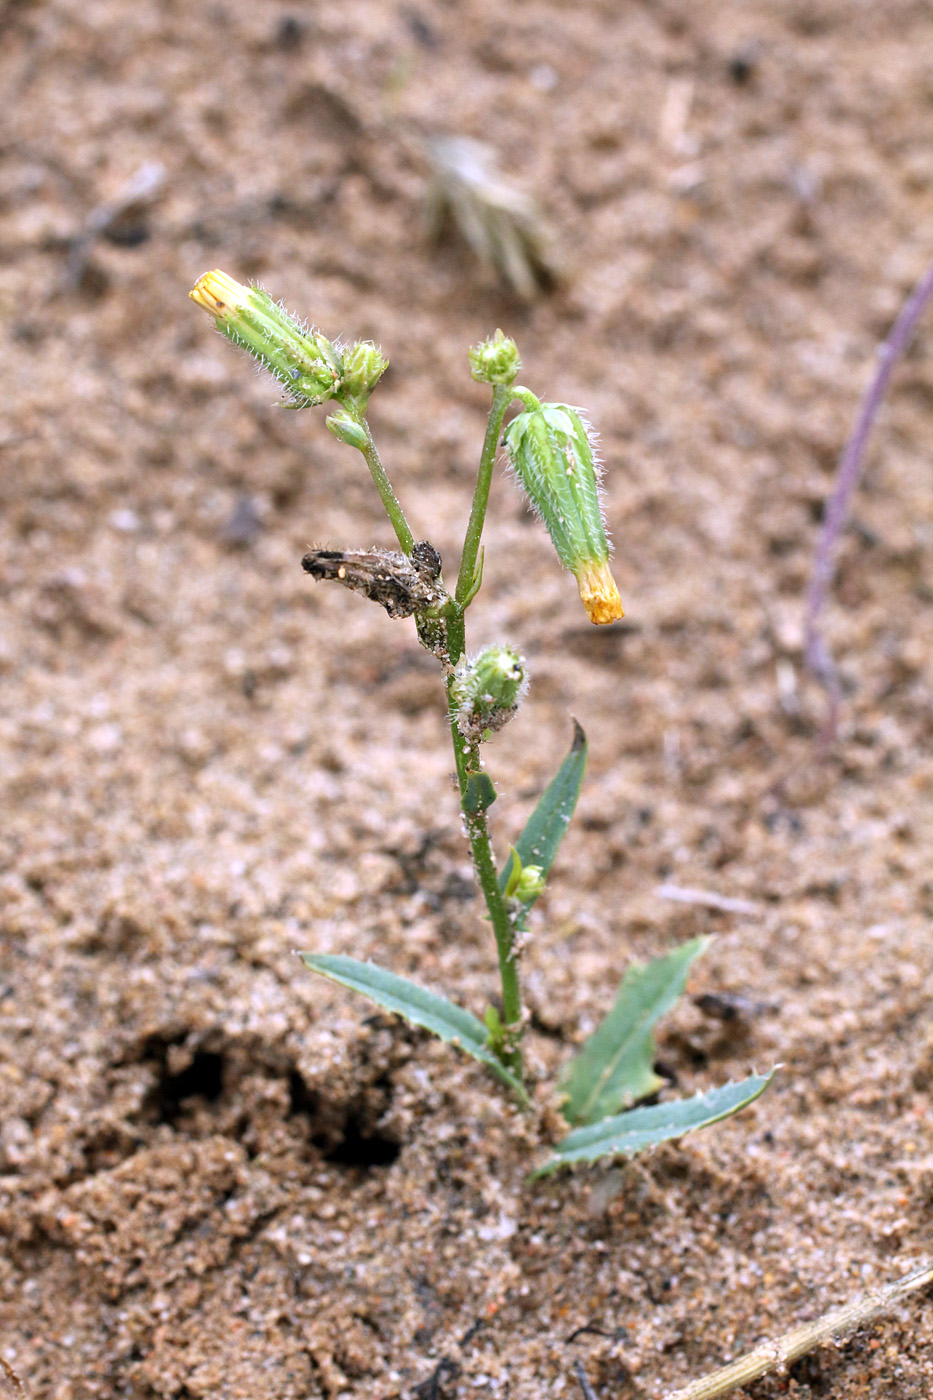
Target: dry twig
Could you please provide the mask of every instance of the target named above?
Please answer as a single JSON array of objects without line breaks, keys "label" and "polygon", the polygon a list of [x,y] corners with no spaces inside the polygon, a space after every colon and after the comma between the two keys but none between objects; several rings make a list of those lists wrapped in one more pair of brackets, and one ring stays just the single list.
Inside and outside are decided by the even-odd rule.
[{"label": "dry twig", "polygon": [[681,1389],[667,1394],[663,1400],[712,1400],[773,1371],[784,1368],[824,1343],[841,1338],[887,1311],[904,1298],[933,1282],[933,1264],[927,1263],[894,1284],[878,1288],[837,1309],[830,1311],[817,1320],[796,1327],[775,1340],[762,1343],[745,1356]]},{"label": "dry twig", "polygon": [[805,625],[805,657],[808,668],[827,690],[829,701],[821,738],[823,748],[831,742],[836,732],[840,699],[839,681],[835,666],[819,626],[820,617],[833,579],[835,547],[847,519],[851,499],[861,479],[864,455],[874,422],[885,396],[893,369],[909,345],[917,322],[933,293],[933,268],[931,264],[902,308],[888,337],[879,350],[875,372],[862,401],[856,424],[840,458],[835,483],[828,501],[815,555],[807,597]]},{"label": "dry twig", "polygon": [[705,907],[714,910],[742,914],[753,917],[760,917],[763,909],[755,902],[739,898],[721,895],[715,892],[669,884],[662,884],[654,888],[654,893],[657,897],[671,900],[677,902]]},{"label": "dry twig", "polygon": [[574,1363],[574,1369],[583,1392],[584,1400],[596,1400],[595,1393],[587,1378],[585,1370],[581,1361],[578,1358]]}]

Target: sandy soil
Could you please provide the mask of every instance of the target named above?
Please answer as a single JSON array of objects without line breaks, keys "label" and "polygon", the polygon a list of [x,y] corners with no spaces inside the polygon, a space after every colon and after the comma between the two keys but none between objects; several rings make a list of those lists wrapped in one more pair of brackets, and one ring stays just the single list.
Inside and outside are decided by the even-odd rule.
[{"label": "sandy soil", "polygon": [[[933,13],[917,0],[776,0],[397,3],[8,0],[0,4],[0,167],[2,938],[0,945],[0,1351],[34,1397],[269,1400],[575,1396],[579,1358],[600,1400],[655,1397],[759,1339],[906,1272],[931,1251],[933,641],[933,341],[927,324],[898,373],[845,541],[829,628],[847,689],[840,740],[827,763],[813,761],[823,702],[801,671],[802,602],[822,505],[877,345],[933,248]],[[510,482],[496,479],[487,539],[487,584],[471,615],[471,641],[515,640],[528,654],[534,685],[520,718],[489,746],[499,849],[515,835],[580,718],[592,742],[589,778],[525,958],[534,1072],[546,1078],[607,1008],[625,966],[703,931],[717,935],[658,1044],[675,1095],[783,1063],[777,1086],[739,1119],[633,1162],[526,1184],[543,1140],[474,1064],[302,971],[294,948],[370,955],[480,1009],[495,986],[494,953],[474,897],[453,794],[439,678],[408,623],[301,574],[304,548],[392,543],[370,481],[313,412],[288,414],[185,297],[195,277],[213,265],[264,283],[332,335],[375,337],[393,362],[373,402],[372,423],[414,525],[455,568],[487,398],[469,378],[464,349],[500,324],[519,340],[532,389],[585,407],[602,432],[625,625],[594,630]],[[492,141],[506,170],[549,210],[569,278],[529,307],[497,288],[453,238],[432,249],[422,240],[423,136],[443,131]],[[925,1300],[746,1394],[916,1399],[933,1393],[933,1313]],[[156,197],[94,239],[88,218],[150,160],[165,166]],[[752,901],[756,914],[720,913],[658,897],[663,882]],[[705,993],[739,994],[754,1006],[726,1023],[696,1004]]]}]

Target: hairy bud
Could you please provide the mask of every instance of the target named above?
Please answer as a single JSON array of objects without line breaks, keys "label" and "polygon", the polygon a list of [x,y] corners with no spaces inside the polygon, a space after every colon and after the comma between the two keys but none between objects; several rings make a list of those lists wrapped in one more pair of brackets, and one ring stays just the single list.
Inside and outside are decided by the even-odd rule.
[{"label": "hairy bud", "polygon": [[589,619],[596,624],[610,623],[624,616],[618,590],[608,565],[609,547],[601,511],[599,477],[594,435],[577,410],[565,405],[544,403],[517,416],[505,432],[505,442],[516,476],[548,530],[561,562],[574,573]]},{"label": "hairy bud", "polygon": [[454,676],[452,695],[459,731],[469,742],[476,743],[504,726],[516,713],[527,687],[525,661],[513,647],[490,646],[473,659],[460,664]]},{"label": "hairy bud", "polygon": [[355,420],[347,410],[342,409],[325,418],[325,423],[330,432],[340,441],[363,452],[368,444],[367,433],[360,423]]},{"label": "hairy bud", "polygon": [[388,365],[388,361],[377,346],[369,342],[357,342],[342,354],[343,371],[342,380],[344,390],[354,398],[366,401]]},{"label": "hairy bud", "polygon": [[532,904],[543,891],[546,882],[543,867],[532,865],[523,866],[514,864],[517,854],[513,849],[513,871],[504,893],[507,898],[513,898],[523,904]]},{"label": "hairy bud", "polygon": [[336,350],[328,340],[288,313],[261,288],[244,286],[218,269],[200,277],[189,295],[197,304],[214,317],[218,330],[234,343],[244,349],[285,387],[295,407],[311,406],[333,398],[341,387],[342,365]]},{"label": "hairy bud", "polygon": [[498,328],[493,337],[469,349],[469,360],[473,379],[479,382],[508,386],[514,382],[521,367],[521,361],[516,343]]}]

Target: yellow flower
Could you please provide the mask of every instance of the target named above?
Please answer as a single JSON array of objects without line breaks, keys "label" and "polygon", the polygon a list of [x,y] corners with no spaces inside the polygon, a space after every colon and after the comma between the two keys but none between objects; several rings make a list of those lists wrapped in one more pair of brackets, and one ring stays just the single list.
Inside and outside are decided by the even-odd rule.
[{"label": "yellow flower", "polygon": [[214,318],[219,331],[247,352],[283,384],[296,407],[310,406],[334,398],[342,386],[342,362],[336,350],[327,339],[290,314],[258,286],[245,287],[219,269],[201,275],[189,295],[193,301]]},{"label": "yellow flower", "polygon": [[617,586],[607,562],[581,564],[580,569],[574,571],[582,601],[590,621],[597,625],[611,623],[622,618],[624,614]]},{"label": "yellow flower", "polygon": [[608,565],[609,547],[601,510],[601,493],[594,434],[578,411],[564,404],[543,403],[517,416],[506,430],[505,441],[515,474],[547,528],[562,564],[573,572],[590,621],[597,625],[614,622],[624,615],[616,584]]},{"label": "yellow flower", "polygon": [[188,296],[199,306],[217,319],[225,319],[242,311],[248,305],[249,289],[236,281],[220,270],[215,270],[201,275]]}]

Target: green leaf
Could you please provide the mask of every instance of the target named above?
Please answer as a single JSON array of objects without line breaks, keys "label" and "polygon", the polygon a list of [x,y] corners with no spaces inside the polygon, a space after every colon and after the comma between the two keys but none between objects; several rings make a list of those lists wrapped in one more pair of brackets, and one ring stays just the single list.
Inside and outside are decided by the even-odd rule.
[{"label": "green leaf", "polygon": [[682,995],[691,964],[705,948],[709,940],[700,936],[678,947],[669,954],[645,964],[633,964],[624,975],[613,1008],[567,1066],[560,1081],[567,1100],[562,1113],[571,1125],[596,1123],[658,1090],[664,1082],[653,1071],[655,1052],[653,1027]]},{"label": "green leaf", "polygon": [[[574,719],[574,735],[570,751],[539,800],[515,847],[522,865],[540,866],[544,879],[550,870],[560,844],[567,830],[577,802],[585,770],[587,757],[587,741],[582,727]],[[500,889],[504,891],[512,875],[513,857],[511,853],[499,878]],[[539,895],[535,894],[524,906],[527,911]]]},{"label": "green leaf", "polygon": [[549,1174],[566,1165],[591,1162],[607,1156],[631,1156],[647,1148],[711,1125],[738,1112],[759,1097],[774,1077],[775,1070],[765,1076],[752,1076],[738,1083],[731,1083],[687,1099],[632,1110],[573,1131],[557,1145],[552,1156],[531,1175],[533,1179]]},{"label": "green leaf", "polygon": [[500,880],[502,892],[507,899],[513,896],[521,878],[523,867],[522,860],[515,847],[510,847],[509,862]]},{"label": "green leaf", "polygon": [[469,816],[486,810],[496,801],[497,795],[495,788],[487,773],[481,771],[468,773],[463,799],[463,810]]},{"label": "green leaf", "polygon": [[301,957],[306,966],[340,984],[365,995],[388,1011],[401,1016],[413,1024],[427,1029],[444,1041],[455,1045],[486,1065],[526,1103],[528,1099],[522,1084],[499,1060],[488,1046],[489,1030],[473,1014],[446,999],[376,965],[346,956],[302,953]]}]

